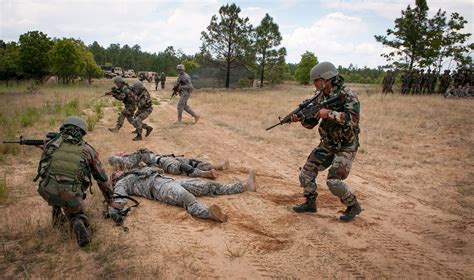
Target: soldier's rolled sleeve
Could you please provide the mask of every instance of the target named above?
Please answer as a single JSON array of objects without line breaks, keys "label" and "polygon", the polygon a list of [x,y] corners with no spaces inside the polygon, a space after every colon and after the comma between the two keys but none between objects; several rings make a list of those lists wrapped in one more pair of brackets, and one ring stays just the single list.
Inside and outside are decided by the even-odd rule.
[{"label": "soldier's rolled sleeve", "polygon": [[106,173],[102,166],[101,162],[99,159],[98,153],[90,147],[89,160],[89,164],[92,176],[96,180],[99,187],[103,195],[106,199],[110,198],[112,193],[113,193],[108,182],[108,178]]},{"label": "soldier's rolled sleeve", "polygon": [[328,113],[328,119],[341,124],[349,126],[354,126],[358,125],[359,121],[360,104],[356,96],[346,95],[346,101],[344,105],[344,112],[332,111]]}]

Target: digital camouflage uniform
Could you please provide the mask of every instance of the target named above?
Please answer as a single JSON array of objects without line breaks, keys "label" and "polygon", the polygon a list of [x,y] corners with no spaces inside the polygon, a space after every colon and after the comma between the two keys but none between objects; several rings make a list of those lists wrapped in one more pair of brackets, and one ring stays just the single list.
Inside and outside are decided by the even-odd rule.
[{"label": "digital camouflage uniform", "polygon": [[410,80],[411,76],[409,72],[405,70],[406,71],[403,71],[401,78],[402,85],[401,86],[401,93],[404,94],[408,94],[410,91],[410,85],[411,81]]},{"label": "digital camouflage uniform", "polygon": [[158,89],[158,85],[160,82],[160,76],[159,78],[158,74],[157,72],[154,76],[155,88],[156,91]]},{"label": "digital camouflage uniform", "polygon": [[414,70],[411,76],[411,94],[420,94],[421,92],[422,80],[423,74],[423,70],[420,71],[422,72],[418,72],[418,70]]},{"label": "digital camouflage uniform", "polygon": [[148,91],[144,88],[143,88],[135,92],[135,96],[137,100],[137,105],[138,107],[133,119],[133,124],[136,129],[137,137],[142,135],[142,129],[146,129],[147,131],[146,137],[153,128],[147,124],[142,122],[153,112],[153,107],[151,97]]},{"label": "digital camouflage uniform", "polygon": [[[151,200],[155,200],[172,205],[183,207],[193,216],[204,219],[210,218],[209,207],[204,203],[197,200],[196,196],[228,195],[242,193],[244,189],[243,183],[225,184],[212,181],[204,181],[196,179],[175,179],[161,175],[162,170],[155,167],[143,167],[143,168],[131,170],[123,174],[118,178],[114,187],[114,196],[127,196],[134,195],[144,197]],[[123,206],[127,203],[127,199],[121,198],[114,198],[114,203]]]},{"label": "digital camouflage uniform", "polygon": [[53,208],[53,225],[57,225],[60,213],[60,208],[62,208],[72,226],[78,218],[82,221],[87,228],[89,224],[84,207],[83,201],[86,196],[85,192],[92,184],[92,177],[96,180],[99,187],[105,199],[111,198],[112,192],[109,186],[107,176],[102,166],[97,153],[94,148],[85,142],[82,138],[81,132],[78,128],[69,126],[61,130],[60,134],[45,145],[38,168],[38,175],[35,181],[40,178],[38,192]]},{"label": "digital camouflage uniform", "polygon": [[162,72],[160,76],[160,79],[161,89],[164,89],[165,88],[166,76],[164,72]]},{"label": "digital camouflage uniform", "polygon": [[178,76],[176,84],[179,85],[179,92],[180,98],[178,102],[177,107],[178,121],[181,121],[182,119],[183,110],[191,115],[191,116],[196,118],[197,115],[195,114],[189,105],[187,105],[188,100],[193,90],[193,86],[192,85],[190,76],[186,73],[183,72],[183,73]]},{"label": "digital camouflage uniform", "polygon": [[394,73],[390,70],[389,69],[383,79],[383,88],[382,93],[389,93],[387,92],[393,93],[393,89],[392,88],[394,83],[395,77]]},{"label": "digital camouflage uniform", "polygon": [[137,109],[137,102],[132,90],[130,88],[128,84],[124,83],[118,90],[113,92],[112,96],[118,100],[122,101],[124,105],[124,109],[119,113],[115,129],[116,132],[123,126],[125,118],[127,119],[129,123],[133,125],[134,118],[134,114]]},{"label": "digital camouflage uniform", "polygon": [[[304,165],[299,177],[300,183],[304,190],[305,197],[317,196],[317,190],[316,179],[318,172],[329,168],[328,176],[326,182],[328,187],[332,194],[340,198],[341,202],[347,206],[351,206],[355,204],[357,200],[343,180],[347,178],[351,169],[352,163],[356,155],[359,144],[359,123],[360,105],[357,95],[349,89],[345,87],[343,79],[339,76],[328,96],[321,95],[316,102],[320,102],[339,93],[341,94],[341,101],[327,106],[331,111],[327,119],[322,120],[319,127],[319,133],[321,137],[321,142],[309,155]],[[304,127],[310,129],[314,128],[319,122],[318,118],[303,119],[301,122]]]},{"label": "digital camouflage uniform", "polygon": [[[151,151],[145,148],[143,148],[131,154],[121,156],[115,155],[109,157],[109,164],[113,166],[118,165],[122,170],[133,169],[139,167],[140,161],[148,165],[153,165],[161,168],[164,172],[176,175],[184,175],[192,177],[201,177],[212,178],[210,171],[214,168],[210,163],[204,162],[194,159],[183,157],[176,157],[172,155],[163,155],[155,154]],[[221,169],[220,166],[216,166],[217,169]]]}]

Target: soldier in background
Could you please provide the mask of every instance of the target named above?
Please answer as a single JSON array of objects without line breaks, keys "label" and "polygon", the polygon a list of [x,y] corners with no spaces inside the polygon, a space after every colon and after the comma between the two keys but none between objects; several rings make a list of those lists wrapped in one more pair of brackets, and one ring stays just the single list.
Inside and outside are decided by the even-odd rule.
[{"label": "soldier in background", "polygon": [[228,195],[241,193],[245,191],[256,191],[255,182],[255,174],[251,172],[245,183],[240,182],[236,183],[225,184],[213,181],[204,181],[196,179],[176,179],[162,175],[163,171],[156,167],[148,167],[139,168],[124,172],[119,170],[115,171],[111,176],[114,189],[114,198],[112,203],[108,209],[109,215],[113,217],[120,213],[126,207],[127,199],[122,197],[133,195],[144,197],[151,200],[157,200],[164,203],[183,207],[193,216],[203,219],[208,219],[220,222],[226,222],[228,218],[226,214],[224,214],[219,206],[215,205],[208,206],[204,203],[196,199],[196,196]]},{"label": "soldier in background", "polygon": [[161,88],[162,89],[164,89],[165,88],[166,76],[164,72],[161,72],[160,78]]},{"label": "soldier in background", "polygon": [[432,72],[432,78],[430,86],[430,92],[429,90],[430,94],[436,93],[435,92],[436,84],[438,80],[439,75],[434,69]]},{"label": "soldier in background", "polygon": [[464,69],[460,68],[453,74],[453,80],[454,88],[456,89],[460,87],[464,84],[464,75],[463,70]]},{"label": "soldier in background", "polygon": [[141,81],[135,81],[132,88],[137,101],[137,105],[138,107],[136,112],[133,118],[133,124],[136,130],[136,137],[132,139],[135,141],[142,140],[142,133],[143,127],[146,131],[146,138],[150,134],[153,128],[147,124],[142,122],[151,114],[152,110],[153,112],[153,107],[151,97],[149,93]]},{"label": "soldier in background", "polygon": [[190,114],[195,119],[195,123],[199,121],[200,116],[193,112],[191,108],[187,103],[190,96],[193,90],[193,86],[192,85],[190,76],[185,72],[185,66],[182,64],[178,64],[177,67],[178,76],[176,84],[180,97],[177,106],[177,121],[180,122],[182,121],[183,110]]},{"label": "soldier in background", "polygon": [[411,77],[409,71],[405,70],[402,72],[401,81],[402,82],[401,89],[401,93],[405,95],[406,93],[407,95],[410,91],[410,83],[411,83],[410,79]]},{"label": "soldier in background", "polygon": [[443,75],[441,75],[440,80],[438,91],[439,94],[445,94],[448,89],[451,82],[450,70],[445,70]]},{"label": "soldier in background", "polygon": [[114,132],[118,132],[123,125],[125,117],[129,123],[133,125],[134,118],[134,114],[137,108],[137,104],[136,99],[132,91],[129,86],[122,77],[118,76],[113,78],[113,81],[116,86],[116,89],[109,92],[112,96],[118,100],[122,101],[124,105],[124,108],[119,114],[115,128],[109,128],[109,131]]},{"label": "soldier in background", "polygon": [[422,79],[424,70],[422,69],[419,73],[419,70],[413,70],[413,72],[411,80],[412,81],[411,86],[411,94],[420,94],[421,90]]},{"label": "soldier in background", "polygon": [[157,72],[156,74],[155,72],[154,77],[155,86],[155,90],[156,92],[158,88],[158,84],[160,83],[160,77]]},{"label": "soldier in background", "polygon": [[72,232],[75,234],[78,245],[82,247],[90,243],[90,234],[88,217],[85,211],[83,199],[85,199],[87,190],[92,184],[92,176],[96,181],[106,201],[111,202],[112,192],[108,183],[108,179],[94,148],[84,141],[83,137],[87,132],[87,126],[85,122],[82,118],[75,116],[70,116],[65,119],[60,128],[60,133],[45,145],[38,168],[38,173],[35,181],[40,179],[38,192],[48,203],[52,208],[52,222],[54,227],[61,226],[65,221],[65,217],[69,221]]},{"label": "soldier in background", "polygon": [[393,72],[394,71],[388,70],[383,80],[383,88],[382,93],[389,93],[387,92],[393,93],[393,89],[392,88],[395,80],[395,76]]},{"label": "soldier in background", "polygon": [[431,83],[432,80],[431,75],[431,71],[432,70],[428,69],[427,73],[422,75],[421,92],[423,94],[425,94],[430,93]]}]

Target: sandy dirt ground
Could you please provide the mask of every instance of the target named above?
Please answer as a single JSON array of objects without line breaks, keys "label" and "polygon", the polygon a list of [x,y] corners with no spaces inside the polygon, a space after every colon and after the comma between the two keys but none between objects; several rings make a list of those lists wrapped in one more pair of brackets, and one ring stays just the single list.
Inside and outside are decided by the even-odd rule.
[{"label": "sandy dirt ground", "polygon": [[[435,135],[400,135],[397,142],[412,147],[407,150],[392,147],[388,149],[384,143],[374,147],[363,146],[346,181],[359,198],[365,211],[351,223],[340,223],[338,217],[344,208],[337,198],[331,195],[325,184],[326,172],[321,172],[317,180],[319,191],[317,214],[297,214],[291,211],[291,206],[304,200],[298,181],[299,170],[311,150],[318,142],[317,129],[293,138],[292,133],[305,129],[294,124],[289,132],[286,127],[279,127],[267,133],[262,130],[273,123],[250,119],[261,127],[262,132],[246,131],[215,115],[198,91],[189,104],[203,117],[196,125],[188,115],[184,119],[184,124],[173,124],[176,117],[176,100],[168,102],[169,91],[149,91],[161,100],[148,121],[155,129],[152,134],[141,142],[132,142],[131,126],[127,124],[115,135],[105,129],[114,126],[116,115],[111,107],[106,109],[105,116],[87,138],[101,152],[103,161],[111,152],[128,151],[143,147],[162,153],[182,154],[212,162],[230,161],[230,169],[219,172],[219,181],[233,182],[245,179],[250,169],[257,172],[257,192],[226,196],[199,198],[204,202],[221,206],[230,219],[227,223],[221,224],[194,218],[181,208],[139,198],[141,205],[126,218],[127,232],[96,216],[97,229],[95,236],[107,235],[107,239],[119,241],[124,245],[113,252],[117,267],[133,267],[134,274],[113,274],[119,278],[134,278],[135,274],[145,278],[182,278],[259,279],[264,278],[333,279],[474,279],[474,229],[472,185],[467,194],[458,193],[453,182],[463,181],[465,186],[472,184],[473,169],[472,140],[468,147],[443,145]],[[8,169],[18,174],[33,176],[39,152]],[[46,204],[33,192],[25,203],[47,213]],[[97,269],[98,262],[87,261],[88,253],[80,252],[80,257],[90,268],[76,268],[79,274],[87,278],[87,269]],[[8,179],[11,184],[22,185],[22,179]],[[37,223],[47,225],[49,217],[45,215]],[[19,202],[17,207],[9,207],[12,212],[27,205]],[[293,107],[297,98],[288,100],[287,108]],[[13,275],[13,269],[5,268],[5,275]],[[371,127],[364,111],[367,124],[362,131]],[[99,206],[91,206],[91,211],[100,211]],[[59,269],[57,276],[68,272]],[[72,244],[68,250],[79,250]],[[472,115],[473,101],[468,107]],[[278,120],[275,114],[268,119]]]}]

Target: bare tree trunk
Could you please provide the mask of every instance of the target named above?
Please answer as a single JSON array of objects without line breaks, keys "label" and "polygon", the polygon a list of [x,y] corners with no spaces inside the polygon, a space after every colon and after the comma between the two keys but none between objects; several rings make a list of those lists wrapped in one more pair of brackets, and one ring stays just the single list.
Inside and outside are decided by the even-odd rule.
[{"label": "bare tree trunk", "polygon": [[265,67],[266,51],[265,49],[262,54],[261,72],[260,81],[260,88],[263,88],[264,73]]}]

